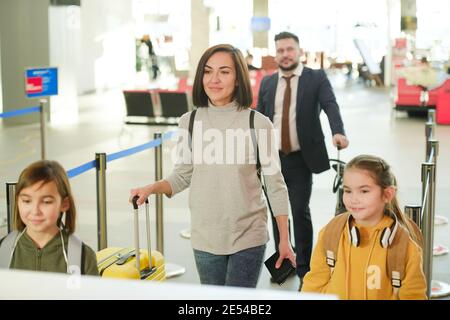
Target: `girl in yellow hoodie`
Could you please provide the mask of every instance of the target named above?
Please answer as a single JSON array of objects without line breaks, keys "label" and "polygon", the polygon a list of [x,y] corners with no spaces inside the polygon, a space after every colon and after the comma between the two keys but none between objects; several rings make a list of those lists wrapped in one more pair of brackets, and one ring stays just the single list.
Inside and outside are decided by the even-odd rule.
[{"label": "girl in yellow hoodie", "polygon": [[[388,164],[381,158],[368,155],[362,155],[355,158],[348,163],[344,173],[343,184],[344,192],[343,199],[347,212],[337,217],[320,231],[318,242],[314,250],[311,261],[311,270],[305,276],[303,280],[302,292],[314,292],[336,294],[341,299],[426,299],[426,282],[422,266],[422,252],[416,235],[411,224],[403,215],[399,207],[396,197],[396,182]],[[400,281],[396,282],[388,275],[388,251],[393,243],[404,247],[405,252],[404,271]],[[328,248],[327,240],[330,236],[324,237],[325,232],[330,232],[330,227],[336,219],[342,220],[345,224],[341,234],[335,255]]]}]

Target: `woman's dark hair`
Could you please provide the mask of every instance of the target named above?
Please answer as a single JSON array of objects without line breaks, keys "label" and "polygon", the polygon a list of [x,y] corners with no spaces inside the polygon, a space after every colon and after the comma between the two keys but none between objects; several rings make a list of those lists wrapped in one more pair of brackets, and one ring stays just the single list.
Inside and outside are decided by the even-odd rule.
[{"label": "woman's dark hair", "polygon": [[70,206],[66,212],[65,225],[65,229],[69,235],[75,231],[76,219],[76,209],[69,182],[67,175],[63,167],[57,161],[42,160],[33,163],[24,169],[21,173],[16,187],[14,211],[14,225],[17,230],[22,231],[25,227],[25,225],[21,219],[18,208],[18,199],[19,195],[22,190],[35,184],[41,182],[44,184],[51,182],[55,182],[59,194],[63,200],[67,198]]},{"label": "woman's dark hair", "polygon": [[234,63],[236,74],[237,85],[234,91],[233,99],[237,101],[240,110],[250,107],[253,101],[251,86],[247,64],[240,50],[228,44],[220,44],[209,48],[204,53],[200,59],[197,68],[193,86],[193,104],[198,107],[208,107],[208,98],[203,85],[203,77],[206,63],[212,55],[218,52],[225,52],[230,54]]}]

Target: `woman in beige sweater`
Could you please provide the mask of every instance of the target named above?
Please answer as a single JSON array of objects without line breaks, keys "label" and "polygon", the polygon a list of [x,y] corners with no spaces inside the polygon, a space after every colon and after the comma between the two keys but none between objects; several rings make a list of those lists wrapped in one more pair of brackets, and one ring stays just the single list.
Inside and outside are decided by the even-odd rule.
[{"label": "woman in beige sweater", "polygon": [[[252,102],[252,96],[247,66],[241,52],[230,45],[224,44],[211,47],[203,54],[198,66],[193,88],[193,103],[199,108],[182,116],[179,123],[178,158],[173,172],[165,179],[131,191],[131,197],[139,196],[138,204],[142,204],[150,194],[165,194],[170,197],[190,187],[189,205],[191,213],[191,238],[196,263],[201,283],[206,284],[251,287],[256,287],[264,258],[265,246],[268,240],[267,211],[256,169],[255,152],[252,147],[250,131],[250,114],[254,112],[254,126],[258,136],[258,148],[269,199],[280,230],[281,238],[279,249],[280,256],[277,266],[287,257],[295,266],[295,256],[288,240],[288,198],[287,189],[280,170],[278,151],[271,121],[261,114],[248,109]],[[190,122],[193,135],[191,145],[189,137],[189,126]]]}]

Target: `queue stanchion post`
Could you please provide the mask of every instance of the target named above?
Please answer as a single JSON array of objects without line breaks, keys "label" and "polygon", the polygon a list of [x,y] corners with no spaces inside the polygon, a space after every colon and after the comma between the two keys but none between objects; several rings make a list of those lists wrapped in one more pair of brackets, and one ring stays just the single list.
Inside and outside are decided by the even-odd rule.
[{"label": "queue stanchion post", "polygon": [[14,217],[15,195],[17,182],[11,183],[6,182],[6,192],[7,212],[7,232],[9,233],[13,230],[12,226]]},{"label": "queue stanchion post", "polygon": [[436,110],[434,109],[429,109],[428,112],[428,122],[430,122],[436,124]]},{"label": "queue stanchion post", "polygon": [[[156,228],[157,250],[164,255],[164,236],[163,213],[163,194],[156,194]],[[160,181],[163,176],[163,169],[162,165],[163,161],[162,154],[162,150],[163,142],[161,133],[154,133],[154,139],[160,139],[161,143],[155,148],[155,181]],[[172,263],[166,261],[165,266],[166,274],[166,278],[170,278],[184,274],[186,270],[185,267]]]},{"label": "queue stanchion post", "polygon": [[[156,246],[158,251],[164,255],[164,239],[163,216],[163,194],[156,194],[156,223],[157,235],[156,242],[157,242]],[[161,143],[155,149],[155,181],[160,181],[163,175],[162,160],[162,133],[154,133],[154,139],[161,139]]]},{"label": "queue stanchion post", "polygon": [[421,223],[422,225],[421,218],[421,211],[422,207],[419,205],[406,205],[404,211],[406,216],[408,216],[412,221],[416,223],[420,230],[421,228]]},{"label": "queue stanchion post", "polygon": [[[436,164],[437,163],[437,159],[439,148],[439,143],[436,139],[430,138],[427,142],[427,155],[428,159],[425,160]],[[447,220],[445,217],[436,215],[434,217],[434,224],[436,225],[440,225],[445,224]],[[440,246],[444,248],[446,247],[442,246]],[[438,221],[438,223],[435,222]]]},{"label": "queue stanchion post", "polygon": [[426,156],[425,162],[437,163],[436,162],[437,158],[439,149],[438,151],[439,144],[437,140],[429,138],[431,139],[427,140],[426,150],[427,158]]},{"label": "queue stanchion post", "polygon": [[433,266],[432,262],[433,256],[434,226],[435,195],[436,177],[435,163],[422,163],[422,181],[423,185],[422,194],[423,203],[422,224],[422,230],[424,238],[423,262],[424,272],[427,283],[427,296],[430,298],[435,298],[450,296],[450,286],[446,283],[432,279],[432,272]]},{"label": "queue stanchion post", "polygon": [[[428,158],[426,161],[436,164],[437,162],[437,158],[439,150],[439,143],[436,139],[430,138],[427,142],[427,152]],[[432,251],[437,253],[433,255],[442,255],[448,253],[448,248],[442,245],[435,245]],[[436,225],[436,220],[438,219],[441,221],[443,218],[440,216],[434,215],[433,218],[433,224]]]},{"label": "queue stanchion post", "polygon": [[[422,229],[421,212],[422,207],[419,205],[406,205],[404,211],[405,215],[409,217],[419,228],[420,229]],[[433,256],[438,256],[446,254],[449,252],[448,248],[442,245],[434,245],[433,248]]]},{"label": "queue stanchion post", "polygon": [[97,203],[97,228],[98,250],[99,251],[107,247],[107,225],[106,202],[106,153],[95,153],[96,165],[96,181]]},{"label": "queue stanchion post", "polygon": [[[435,250],[433,241],[435,218],[435,196],[436,174],[436,169],[438,150],[438,141],[434,139],[436,123],[435,110],[429,109],[425,128],[426,142],[426,153],[425,162],[422,166],[422,205],[428,207],[422,209],[422,224],[421,229],[424,236],[424,249],[423,253],[424,261],[424,272],[427,279],[427,293],[430,298],[444,297],[450,295],[450,286],[446,283],[439,281],[432,280],[432,260]],[[449,249],[438,245],[436,249],[442,247],[444,251]],[[427,179],[428,181],[428,190],[427,187]],[[431,164],[434,167],[431,169]],[[426,196],[429,199],[425,200]]]},{"label": "queue stanchion post", "polygon": [[433,232],[434,233],[432,221],[433,221],[434,199],[433,195],[435,184],[435,164],[433,163],[426,162],[422,164],[422,173],[421,177],[422,183],[422,231],[424,240],[423,255],[423,266],[427,284],[427,296],[431,298],[432,265]]}]

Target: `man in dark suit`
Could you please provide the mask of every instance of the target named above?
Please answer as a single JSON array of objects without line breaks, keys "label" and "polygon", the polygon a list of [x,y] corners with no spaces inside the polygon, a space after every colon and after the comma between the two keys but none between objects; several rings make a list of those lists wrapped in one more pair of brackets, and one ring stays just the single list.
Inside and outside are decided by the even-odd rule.
[{"label": "man in dark suit", "polygon": [[[313,231],[309,204],[312,188],[312,173],[320,173],[330,168],[329,161],[320,120],[320,114],[323,109],[327,115],[333,136],[333,144],[345,149],[348,145],[338,105],[330,83],[324,71],[311,69],[303,66],[300,62],[301,51],[297,35],[287,32],[281,32],[275,36],[276,55],[275,59],[279,68],[278,72],[266,77],[262,80],[259,93],[257,109],[272,120],[280,138],[280,156],[282,171],[288,190],[292,212],[297,268],[297,274],[301,280],[310,269],[310,261],[313,238]],[[272,217],[276,250],[278,246],[279,238],[277,226]]]}]

